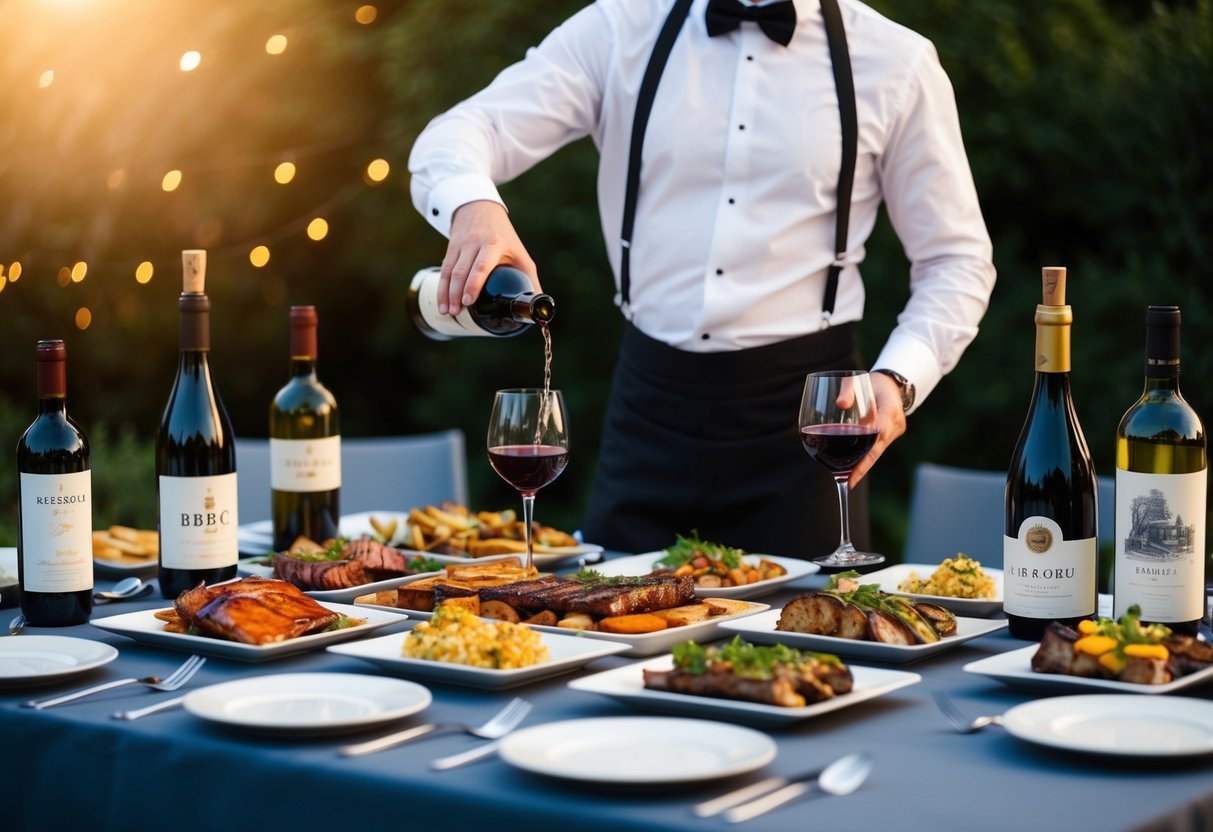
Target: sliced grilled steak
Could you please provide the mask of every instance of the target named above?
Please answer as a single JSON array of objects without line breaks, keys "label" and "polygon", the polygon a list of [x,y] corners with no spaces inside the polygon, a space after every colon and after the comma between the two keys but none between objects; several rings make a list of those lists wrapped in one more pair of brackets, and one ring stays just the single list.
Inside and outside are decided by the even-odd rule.
[{"label": "sliced grilled steak", "polygon": [[651,689],[694,695],[744,700],[786,707],[803,707],[807,699],[797,691],[797,687],[790,679],[781,677],[767,680],[741,678],[730,672],[707,672],[700,674],[692,674],[677,670],[663,671],[643,670],[644,686]]},{"label": "sliced grilled steak", "polygon": [[365,538],[351,541],[342,549],[342,557],[360,562],[365,569],[377,573],[389,573],[381,576],[386,577],[413,574],[407,565],[409,557],[400,551],[373,540]]},{"label": "sliced grilled steak", "polygon": [[621,585],[607,584],[586,585],[574,579],[555,576],[548,576],[542,579],[480,589],[481,600],[499,600],[524,609],[551,609],[563,612],[579,612],[597,616],[611,616],[647,612],[678,606],[694,601],[694,584],[690,577],[649,577],[636,584]]},{"label": "sliced grilled steak", "polygon": [[275,553],[272,563],[275,575],[305,590],[329,590],[357,586],[370,582],[362,563],[356,560],[320,561],[308,561],[282,553]]}]

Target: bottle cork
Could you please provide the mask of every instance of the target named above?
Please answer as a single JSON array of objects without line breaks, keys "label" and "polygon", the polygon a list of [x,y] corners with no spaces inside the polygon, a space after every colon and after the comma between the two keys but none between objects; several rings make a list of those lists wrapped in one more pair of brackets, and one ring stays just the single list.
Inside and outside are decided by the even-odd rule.
[{"label": "bottle cork", "polygon": [[183,292],[187,294],[202,294],[205,290],[206,250],[183,250],[182,254],[183,270]]},{"label": "bottle cork", "polygon": [[1042,267],[1043,306],[1062,306],[1066,304],[1065,298],[1066,280],[1066,267]]}]

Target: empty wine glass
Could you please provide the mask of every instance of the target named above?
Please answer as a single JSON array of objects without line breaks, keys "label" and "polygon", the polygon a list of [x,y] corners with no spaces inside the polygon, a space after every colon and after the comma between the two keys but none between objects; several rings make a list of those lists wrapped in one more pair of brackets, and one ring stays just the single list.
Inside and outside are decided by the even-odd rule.
[{"label": "empty wine glass", "polygon": [[533,506],[536,492],[556,479],[567,465],[569,440],[565,405],[560,391],[535,388],[505,389],[496,392],[487,434],[488,459],[498,475],[521,493],[523,500],[523,523],[525,532],[528,570],[533,567]]},{"label": "empty wine glass", "polygon": [[883,555],[857,551],[850,540],[848,497],[849,493],[848,479],[853,469],[874,445],[877,435],[875,398],[868,372],[858,370],[837,370],[811,373],[807,376],[799,414],[799,426],[802,445],[811,457],[831,472],[838,488],[841,529],[839,546],[832,554],[812,559],[816,563],[828,567],[849,567],[882,563],[885,559]]}]

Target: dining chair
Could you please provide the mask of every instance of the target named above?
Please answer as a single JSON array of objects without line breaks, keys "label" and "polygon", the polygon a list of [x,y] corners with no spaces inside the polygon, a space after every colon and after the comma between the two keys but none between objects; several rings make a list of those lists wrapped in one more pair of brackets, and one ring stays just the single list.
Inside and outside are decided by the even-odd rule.
[{"label": "dining chair", "polygon": [[[343,514],[380,510],[403,510],[449,500],[467,504],[468,495],[465,438],[461,429],[452,429],[433,433],[369,438],[341,438],[342,478],[340,509]],[[269,440],[238,438],[236,443],[239,521],[241,525],[271,518]]]},{"label": "dining chair", "polygon": [[[1004,527],[1006,472],[953,467],[924,462],[915,471],[906,543],[903,553],[903,563],[934,564],[961,552],[992,568],[1002,568]],[[1114,480],[1110,477],[1097,477],[1098,541],[1101,549],[1113,539]]]}]

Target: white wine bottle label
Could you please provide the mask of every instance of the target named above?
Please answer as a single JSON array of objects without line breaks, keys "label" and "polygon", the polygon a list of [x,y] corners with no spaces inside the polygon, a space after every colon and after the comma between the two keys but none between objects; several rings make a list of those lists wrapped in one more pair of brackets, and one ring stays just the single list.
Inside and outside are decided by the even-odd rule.
[{"label": "white wine bottle label", "polygon": [[293,440],[270,439],[271,486],[273,490],[288,492],[325,492],[338,489],[341,485],[341,464],[340,435],[326,438]]},{"label": "white wine bottle label", "polygon": [[93,585],[91,493],[91,470],[76,473],[47,475],[20,472],[21,501],[21,546],[23,589],[34,592],[74,592],[91,589]]},{"label": "white wine bottle label", "polygon": [[467,307],[462,308],[458,316],[454,317],[440,313],[438,308],[439,302],[437,288],[440,272],[439,268],[431,268],[415,275],[413,289],[416,293],[417,311],[426,325],[440,335],[449,337],[472,336],[493,336],[491,332],[487,331],[476,323]]},{"label": "white wine bottle label", "polygon": [[194,477],[159,476],[160,539],[161,565],[173,569],[214,569],[233,565],[238,561],[237,520],[237,474]]},{"label": "white wine bottle label", "polygon": [[1114,616],[1119,618],[1134,604],[1140,606],[1143,620],[1181,623],[1204,617],[1204,555],[1207,479],[1207,471],[1179,474],[1150,474],[1117,469],[1115,487],[1116,506],[1114,596]]},{"label": "white wine bottle label", "polygon": [[1087,616],[1095,614],[1097,539],[1093,538],[1066,540],[1059,525],[1050,518],[1033,515],[1021,523],[1016,537],[1004,536],[1004,609],[1006,613],[1034,619],[1059,619]]}]

